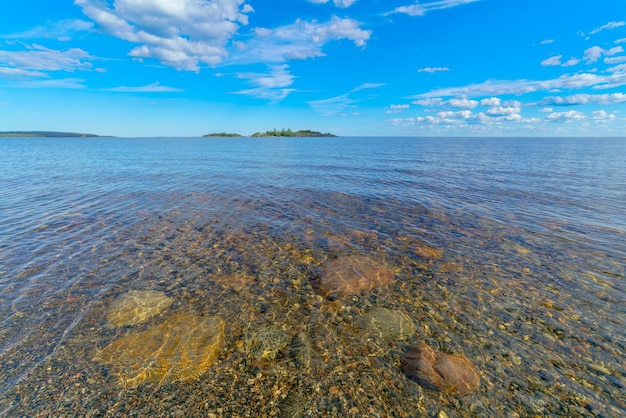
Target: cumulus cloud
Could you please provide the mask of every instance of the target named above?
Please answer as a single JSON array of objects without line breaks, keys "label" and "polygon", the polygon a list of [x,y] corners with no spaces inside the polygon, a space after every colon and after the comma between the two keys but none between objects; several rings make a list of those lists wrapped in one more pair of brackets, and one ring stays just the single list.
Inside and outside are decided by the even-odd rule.
[{"label": "cumulus cloud", "polygon": [[175,1],[157,0],[114,0],[111,8],[109,1],[97,0],[75,0],[75,4],[104,31],[111,35],[139,45],[129,52],[130,56],[140,59],[145,58],[155,59],[168,66],[181,70],[198,71],[201,63],[214,65],[222,61],[227,54],[225,47],[227,43],[238,30],[240,26],[248,23],[248,14],[254,10],[248,5],[244,5],[244,0],[179,0]]},{"label": "cumulus cloud", "polygon": [[287,87],[292,85],[295,77],[290,73],[287,64],[269,66],[269,71],[265,73],[243,73],[238,75],[238,78],[247,79],[255,88],[240,91],[235,93],[246,95],[257,98],[269,100],[275,102],[282,100],[295,90]]},{"label": "cumulus cloud", "polygon": [[[338,7],[345,8],[349,7],[357,1],[358,0],[333,0],[333,3]],[[308,0],[309,2],[319,4],[324,4],[329,2],[329,0]]]},{"label": "cumulus cloud", "polygon": [[0,65],[21,70],[50,71],[60,71],[73,72],[77,70],[86,70],[92,68],[92,63],[87,61],[94,59],[90,54],[83,50],[78,48],[71,48],[64,51],[51,49],[38,45],[24,45],[27,49],[19,51],[0,50]]},{"label": "cumulus cloud", "polygon": [[232,62],[283,62],[293,59],[304,59],[323,56],[322,47],[329,42],[346,39],[352,41],[356,46],[365,47],[367,41],[371,35],[371,31],[361,29],[358,21],[347,18],[341,18],[334,16],[330,21],[326,22],[296,20],[295,23],[273,29],[259,28],[254,29],[255,37],[248,42],[239,44],[240,51],[232,57]]},{"label": "cumulus cloud", "polygon": [[462,99],[452,99],[448,101],[448,105],[457,108],[472,109],[477,106],[479,102],[475,101],[464,98]]},{"label": "cumulus cloud", "polygon": [[626,94],[622,93],[613,93],[611,94],[579,94],[566,96],[562,97],[558,96],[550,96],[545,98],[536,105],[568,106],[590,104],[590,103],[597,104],[612,104],[626,102]]},{"label": "cumulus cloud", "polygon": [[612,121],[616,119],[615,113],[609,113],[604,110],[599,110],[597,111],[593,111],[592,114],[592,119],[597,122],[607,122]]},{"label": "cumulus cloud", "polygon": [[486,98],[481,100],[480,103],[481,106],[499,106],[501,103],[501,99],[500,99],[496,97],[492,97],[490,98]]},{"label": "cumulus cloud", "polygon": [[620,56],[616,57],[608,57],[604,59],[604,63],[609,64],[617,64],[626,62],[626,56]]},{"label": "cumulus cloud", "polygon": [[611,30],[626,25],[626,21],[613,21],[606,24],[596,28],[591,31],[590,34],[595,34],[604,30]]},{"label": "cumulus cloud", "polygon": [[593,47],[589,48],[584,51],[584,58],[587,63],[593,63],[603,56],[612,56],[616,54],[624,51],[623,47],[619,46],[611,48],[607,50],[602,48],[598,46]]},{"label": "cumulus cloud", "polygon": [[417,72],[424,72],[431,73],[440,72],[444,72],[449,71],[449,68],[447,67],[425,67],[417,70]]},{"label": "cumulus cloud", "polygon": [[422,16],[431,11],[445,9],[454,7],[479,1],[480,0],[441,0],[437,1],[433,1],[426,3],[419,3],[407,6],[400,6],[384,15],[388,15],[396,13],[406,14],[410,16]]},{"label": "cumulus cloud", "polygon": [[576,65],[580,62],[578,59],[572,57],[568,61],[564,62],[561,61],[562,57],[562,55],[558,55],[549,58],[541,62],[542,67],[543,66],[560,66],[567,67],[571,66]]},{"label": "cumulus cloud", "polygon": [[560,112],[554,112],[549,114],[546,118],[547,121],[554,122],[564,122],[568,123],[576,120],[580,120],[585,119],[585,115],[582,112],[570,110],[572,111]]}]

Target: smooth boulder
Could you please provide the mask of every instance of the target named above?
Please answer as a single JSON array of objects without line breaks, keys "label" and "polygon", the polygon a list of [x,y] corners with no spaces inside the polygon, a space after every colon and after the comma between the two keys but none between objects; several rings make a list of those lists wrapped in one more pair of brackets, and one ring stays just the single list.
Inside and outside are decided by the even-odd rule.
[{"label": "smooth boulder", "polygon": [[480,374],[474,365],[463,354],[448,354],[434,351],[432,348],[425,344],[414,347],[402,357],[401,362],[403,371],[410,377],[426,388],[446,393],[451,393],[463,395],[475,391],[478,387],[480,383]]}]

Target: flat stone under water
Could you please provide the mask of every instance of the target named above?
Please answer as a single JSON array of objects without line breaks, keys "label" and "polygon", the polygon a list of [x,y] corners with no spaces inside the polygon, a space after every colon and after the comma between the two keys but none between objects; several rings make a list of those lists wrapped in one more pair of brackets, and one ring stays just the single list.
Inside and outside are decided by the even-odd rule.
[{"label": "flat stone under water", "polygon": [[144,383],[165,383],[192,379],[196,379],[210,368],[216,360],[223,343],[225,325],[223,320],[217,317],[204,317],[188,313],[180,313],[167,318],[162,322],[143,331],[132,333],[113,342],[98,351],[95,361],[110,366],[113,374],[117,376],[122,386],[138,386]]},{"label": "flat stone under water", "polygon": [[160,314],[170,307],[174,298],[167,296],[163,291],[149,290],[131,290],[119,296],[112,302],[107,315],[107,319],[112,326],[119,327],[140,324],[155,316]]}]

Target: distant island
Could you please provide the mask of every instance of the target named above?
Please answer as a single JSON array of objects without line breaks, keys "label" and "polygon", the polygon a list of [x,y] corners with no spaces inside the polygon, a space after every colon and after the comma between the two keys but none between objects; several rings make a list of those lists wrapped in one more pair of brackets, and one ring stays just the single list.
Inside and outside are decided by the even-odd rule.
[{"label": "distant island", "polygon": [[38,138],[96,138],[111,137],[109,136],[103,136],[91,134],[77,133],[60,132],[46,131],[8,131],[4,132],[0,132],[0,137],[23,138],[27,137]]},{"label": "distant island", "polygon": [[[251,135],[251,137],[336,137],[336,135],[309,130],[303,130],[293,131],[290,129],[286,129],[278,130],[274,129],[274,130],[263,132],[257,132]],[[204,135],[203,137],[242,137],[242,135],[234,133],[213,133]]]}]

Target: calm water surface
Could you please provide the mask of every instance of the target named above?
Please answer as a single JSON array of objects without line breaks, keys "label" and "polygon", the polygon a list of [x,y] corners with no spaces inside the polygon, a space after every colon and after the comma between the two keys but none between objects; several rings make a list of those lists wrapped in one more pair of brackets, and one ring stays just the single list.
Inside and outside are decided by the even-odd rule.
[{"label": "calm water surface", "polygon": [[[0,138],[0,416],[431,416],[443,411],[449,416],[618,416],[626,414],[626,139],[502,139],[321,138],[261,139],[12,139]],[[120,364],[101,361],[102,348],[117,340],[156,328],[176,315],[191,312],[201,317],[216,316],[226,323],[216,362],[202,373],[170,382],[129,385],[120,380]],[[399,359],[412,347],[423,342],[444,353],[464,354],[481,373],[479,390],[463,396],[427,390],[403,374]],[[353,294],[326,295],[315,282],[328,263],[358,258],[394,272],[392,283]],[[131,290],[155,290],[172,299],[171,307],[146,321],[115,327],[108,320],[115,299]],[[384,336],[363,324],[382,308],[404,315],[416,329],[408,335]],[[118,362],[137,353],[127,347]],[[253,344],[266,348],[260,356]]]}]

